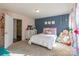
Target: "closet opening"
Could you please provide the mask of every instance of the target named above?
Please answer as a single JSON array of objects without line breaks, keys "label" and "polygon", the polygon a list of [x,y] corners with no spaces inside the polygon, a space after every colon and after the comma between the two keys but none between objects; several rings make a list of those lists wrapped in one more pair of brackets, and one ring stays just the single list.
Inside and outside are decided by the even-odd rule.
[{"label": "closet opening", "polygon": [[13,22],[13,42],[17,42],[22,40],[22,20],[18,19],[14,19]]}]

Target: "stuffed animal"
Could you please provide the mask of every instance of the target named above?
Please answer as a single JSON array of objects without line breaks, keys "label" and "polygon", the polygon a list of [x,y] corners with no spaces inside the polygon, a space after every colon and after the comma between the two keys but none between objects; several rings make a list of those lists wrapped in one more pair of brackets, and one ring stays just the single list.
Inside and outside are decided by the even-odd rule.
[{"label": "stuffed animal", "polygon": [[63,32],[61,32],[58,38],[59,42],[60,42],[69,46],[71,45],[72,41],[70,38],[68,30],[64,29],[66,30],[63,30]]}]

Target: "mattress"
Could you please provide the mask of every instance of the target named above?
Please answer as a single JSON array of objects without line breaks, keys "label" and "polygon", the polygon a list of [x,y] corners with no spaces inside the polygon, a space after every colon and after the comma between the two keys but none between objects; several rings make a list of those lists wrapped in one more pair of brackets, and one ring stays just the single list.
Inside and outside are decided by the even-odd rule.
[{"label": "mattress", "polygon": [[55,35],[41,34],[37,34],[37,35],[32,36],[29,41],[28,43],[30,44],[33,43],[46,47],[49,49],[52,49],[54,43],[55,43],[57,36]]}]

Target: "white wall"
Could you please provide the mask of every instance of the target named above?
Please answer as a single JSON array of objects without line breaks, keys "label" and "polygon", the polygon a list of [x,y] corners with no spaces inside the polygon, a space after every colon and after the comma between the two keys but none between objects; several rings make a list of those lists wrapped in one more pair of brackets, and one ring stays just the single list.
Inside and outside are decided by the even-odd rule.
[{"label": "white wall", "polygon": [[35,25],[34,21],[35,20],[31,18],[27,16],[26,16],[16,13],[4,10],[0,10],[1,13],[5,13],[8,14],[8,15],[13,17],[14,18],[18,19],[22,19],[22,40],[23,40],[27,39],[25,38],[25,34],[27,26],[31,24],[31,25]]},{"label": "white wall", "polygon": [[28,25],[34,25],[35,27],[35,20],[31,18],[29,18]]},{"label": "white wall", "polygon": [[28,24],[31,25],[29,24],[34,25],[34,19],[30,18],[29,17],[20,15],[15,13],[9,12],[8,11],[8,15],[12,16],[14,18],[18,19],[22,19],[22,40],[23,40],[27,39],[25,37],[26,31],[26,27],[27,29]]}]

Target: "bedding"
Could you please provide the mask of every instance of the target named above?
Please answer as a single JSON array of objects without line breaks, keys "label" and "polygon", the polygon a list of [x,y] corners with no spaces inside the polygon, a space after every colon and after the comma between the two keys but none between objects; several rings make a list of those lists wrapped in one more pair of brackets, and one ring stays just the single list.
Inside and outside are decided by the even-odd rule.
[{"label": "bedding", "polygon": [[47,49],[52,49],[53,48],[53,44],[54,44],[57,37],[57,36],[53,34],[52,35],[41,33],[43,34],[38,34],[31,37],[28,43],[31,45],[31,43],[33,43],[49,48]]}]

